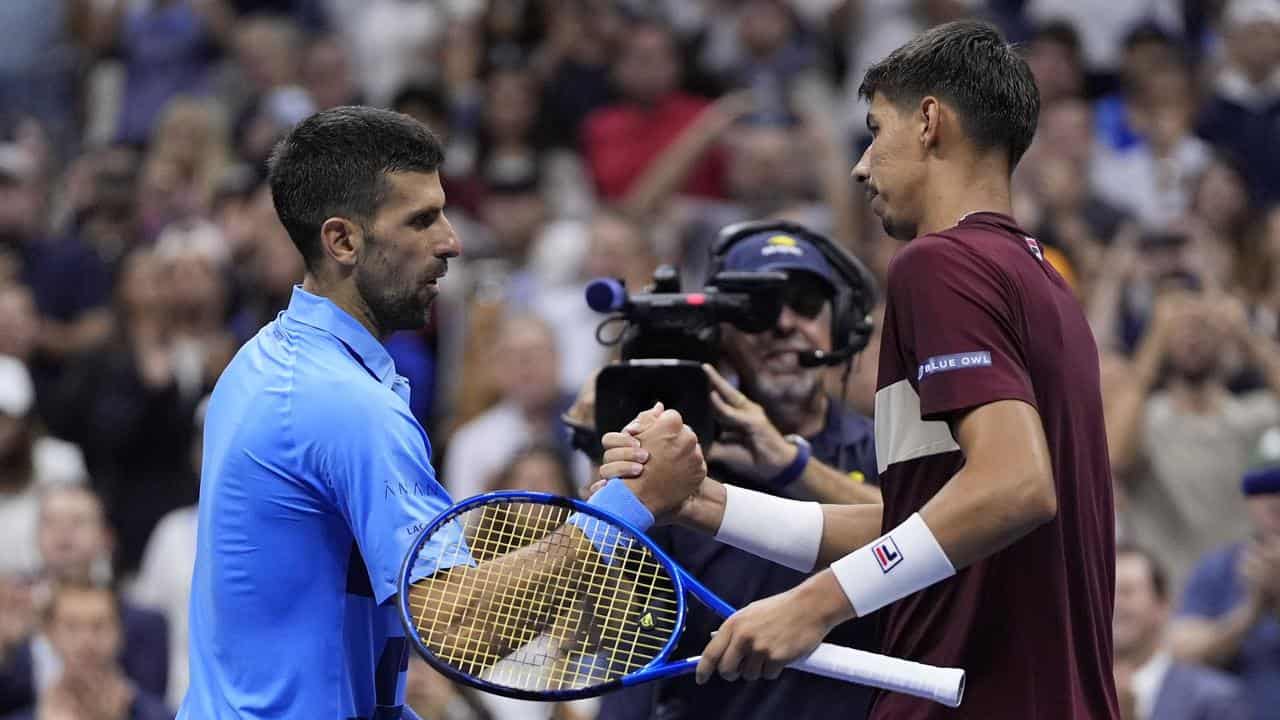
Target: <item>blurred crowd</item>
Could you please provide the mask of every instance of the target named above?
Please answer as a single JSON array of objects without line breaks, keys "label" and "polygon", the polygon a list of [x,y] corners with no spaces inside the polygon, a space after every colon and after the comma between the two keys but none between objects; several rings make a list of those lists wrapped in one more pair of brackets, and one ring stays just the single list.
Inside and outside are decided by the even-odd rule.
[{"label": "blurred crowd", "polygon": [[[1077,291],[1097,335],[1122,545],[1116,619],[1117,679],[1127,718],[1165,718],[1191,703],[1164,693],[1200,687],[1224,708],[1199,717],[1265,718],[1280,700],[1280,412],[1280,0],[3,0],[0,53],[0,717],[109,720],[170,717],[185,688],[187,598],[194,544],[203,400],[238,347],[285,307],[304,266],[273,210],[264,163],[276,139],[315,110],[353,103],[389,107],[423,120],[448,148],[442,178],[464,256],[451,264],[430,327],[387,340],[399,372],[412,382],[411,408],[429,432],[440,479],[456,498],[502,487],[580,493],[592,470],[571,448],[562,415],[610,354],[582,297],[589,278],[611,275],[643,288],[660,264],[679,268],[687,289],[703,282],[714,234],[729,222],[773,217],[799,221],[855,251],[881,279],[896,246],[869,215],[848,173],[868,140],[857,90],[864,68],[924,28],[960,17],[985,17],[1022,45],[1043,95],[1038,137],[1015,174],[1015,214]],[[426,718],[593,718],[593,703],[529,707],[457,689],[414,660],[410,700]],[[876,338],[842,391],[849,408],[873,414]],[[1243,476],[1276,477],[1242,492]]]}]

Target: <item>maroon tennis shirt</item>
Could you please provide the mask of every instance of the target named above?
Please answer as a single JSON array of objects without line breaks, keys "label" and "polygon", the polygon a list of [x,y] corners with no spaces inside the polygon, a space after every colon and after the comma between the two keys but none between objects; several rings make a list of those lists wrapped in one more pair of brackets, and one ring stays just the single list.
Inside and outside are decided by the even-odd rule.
[{"label": "maroon tennis shirt", "polygon": [[963,466],[964,458],[947,425],[967,411],[994,401],[1018,400],[1037,408],[1047,437],[1058,501],[1057,516],[1007,548],[963,570],[955,576],[882,609],[883,651],[889,655],[967,670],[966,694],[958,711],[902,694],[881,693],[871,716],[876,720],[923,720],[963,718],[978,720],[1111,720],[1120,718],[1112,674],[1112,620],[1115,552],[1113,498],[1099,386],[1098,351],[1081,307],[1062,277],[1043,258],[1039,244],[1005,215],[973,212],[951,229],[916,239],[901,249],[891,262],[876,395],[875,430],[887,533],[915,513]]}]

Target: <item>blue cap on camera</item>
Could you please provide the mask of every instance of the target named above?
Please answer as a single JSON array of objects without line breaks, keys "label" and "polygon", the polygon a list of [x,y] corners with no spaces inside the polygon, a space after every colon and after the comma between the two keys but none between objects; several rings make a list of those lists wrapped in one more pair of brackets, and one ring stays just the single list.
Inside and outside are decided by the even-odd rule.
[{"label": "blue cap on camera", "polygon": [[834,294],[839,285],[835,271],[819,249],[801,237],[777,230],[769,230],[742,239],[732,245],[724,260],[723,270],[757,272],[801,270],[812,273],[822,278]]}]

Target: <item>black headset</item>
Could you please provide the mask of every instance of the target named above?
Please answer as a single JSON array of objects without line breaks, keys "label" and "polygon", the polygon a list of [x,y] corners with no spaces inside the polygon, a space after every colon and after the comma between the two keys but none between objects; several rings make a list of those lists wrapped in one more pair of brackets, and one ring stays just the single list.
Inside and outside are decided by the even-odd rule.
[{"label": "black headset", "polygon": [[737,222],[721,229],[712,250],[711,277],[722,270],[727,256],[732,247],[744,238],[766,232],[790,235],[804,240],[816,248],[826,259],[844,283],[836,283],[832,317],[832,352],[813,351],[800,354],[800,364],[807,367],[822,365],[838,365],[862,351],[867,345],[874,329],[873,312],[877,299],[877,289],[874,277],[861,261],[828,238],[793,222],[778,220]]}]

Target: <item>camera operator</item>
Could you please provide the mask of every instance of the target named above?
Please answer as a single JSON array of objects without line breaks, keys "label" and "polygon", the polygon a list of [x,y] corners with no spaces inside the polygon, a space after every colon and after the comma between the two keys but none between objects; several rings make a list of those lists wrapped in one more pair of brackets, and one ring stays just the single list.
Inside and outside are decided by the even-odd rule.
[{"label": "camera operator", "polygon": [[[832,503],[880,502],[872,423],[824,391],[824,375],[831,361],[851,362],[866,338],[850,346],[848,337],[839,343],[845,353],[835,353],[836,331],[854,328],[869,335],[869,327],[837,314],[853,310],[869,314],[871,299],[856,304],[837,302],[853,293],[867,300],[874,294],[867,273],[838,272],[814,243],[823,241],[798,226],[775,223],[750,223],[725,229],[719,248],[719,271],[785,272],[784,306],[771,330],[752,334],[721,324],[722,363],[738,377],[737,389],[710,365],[703,366],[711,380],[711,404],[722,430],[708,457],[710,476],[776,494],[810,498]],[[727,683],[718,679],[698,687],[691,676],[642,686],[605,696],[599,720],[710,718],[861,718],[866,716],[872,691],[863,687],[791,671],[775,681]],[[656,529],[651,535],[678,563],[736,608],[795,586],[807,575],[746,553],[689,530],[675,526]],[[673,656],[696,656],[720,620],[703,608],[690,606],[688,628]],[[874,651],[875,629],[869,621],[860,620],[838,627],[827,640]],[[828,359],[826,364],[813,364],[813,357]]]}]

